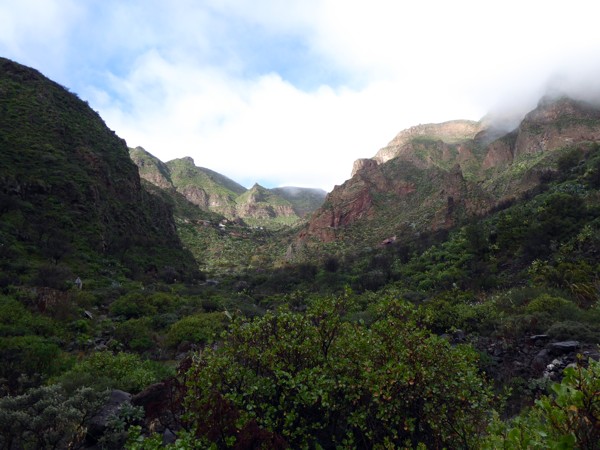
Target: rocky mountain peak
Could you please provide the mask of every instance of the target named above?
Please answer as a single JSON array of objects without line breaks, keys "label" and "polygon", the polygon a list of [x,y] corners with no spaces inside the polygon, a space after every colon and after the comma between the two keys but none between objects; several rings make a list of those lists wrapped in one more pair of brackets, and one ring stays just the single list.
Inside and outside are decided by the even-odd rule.
[{"label": "rocky mountain peak", "polygon": [[378,163],[377,160],[373,159],[366,158],[363,158],[359,159],[354,162],[351,176],[353,177],[354,176],[358,173],[364,170],[368,170],[377,167]]},{"label": "rocky mountain peak", "polygon": [[160,160],[149,153],[142,147],[139,146],[133,149],[129,148],[129,153],[132,160],[138,167],[140,177],[153,184],[163,189],[174,189],[168,167]]},{"label": "rocky mountain peak", "polygon": [[450,227],[466,218],[484,214],[500,202],[517,197],[541,183],[543,173],[553,170],[558,155],[566,149],[586,143],[600,141],[600,109],[591,104],[564,97],[544,97],[536,108],[525,116],[514,129],[515,117],[500,118],[489,116],[478,122],[461,120],[415,126],[402,131],[372,158],[355,160],[351,178],[330,193],[324,205],[314,213],[310,222],[299,237],[303,240],[314,238],[321,241],[330,241],[353,233],[352,229],[375,242],[389,236],[402,234],[401,228],[429,231]]},{"label": "rocky mountain peak", "polygon": [[266,201],[267,189],[263,187],[256,182],[249,190],[246,197],[249,202],[261,202]]},{"label": "rocky mountain peak", "polygon": [[411,127],[402,131],[385,147],[379,150],[373,159],[379,163],[383,163],[410,151],[405,146],[415,139],[441,141],[448,144],[453,144],[472,139],[482,130],[482,126],[480,122],[465,120],[454,120],[438,124],[423,124]]},{"label": "rocky mountain peak", "polygon": [[571,145],[576,142],[600,140],[600,109],[592,104],[565,97],[554,98],[544,97],[540,101],[537,107],[525,116],[519,127],[515,143],[514,156],[515,158],[521,155],[533,154]]},{"label": "rocky mountain peak", "polygon": [[195,166],[195,162],[193,158],[189,156],[186,156],[178,159],[185,164],[191,166]]},{"label": "rocky mountain peak", "polygon": [[567,97],[557,97],[544,96],[538,103],[537,108],[525,115],[524,122],[549,123],[559,120],[568,118],[579,119],[596,119],[600,118],[600,109],[592,104]]}]

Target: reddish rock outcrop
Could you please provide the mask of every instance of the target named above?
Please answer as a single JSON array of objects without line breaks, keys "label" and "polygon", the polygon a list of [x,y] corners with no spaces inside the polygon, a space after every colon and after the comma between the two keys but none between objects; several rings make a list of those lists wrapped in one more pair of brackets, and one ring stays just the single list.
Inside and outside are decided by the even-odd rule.
[{"label": "reddish rock outcrop", "polygon": [[540,101],[538,108],[527,114],[519,127],[515,145],[515,158],[521,155],[542,152],[572,145],[578,142],[600,140],[600,128],[598,124],[600,120],[600,110],[587,103],[564,98],[555,101],[545,98]]},{"label": "reddish rock outcrop", "polygon": [[413,149],[406,145],[420,139],[426,139],[448,143],[457,143],[468,140],[472,140],[482,129],[482,125],[478,122],[463,120],[455,120],[437,124],[424,124],[412,127],[402,131],[385,147],[379,150],[373,159],[380,163],[384,163],[396,157],[403,156],[410,156]]},{"label": "reddish rock outcrop", "polygon": [[[316,239],[327,242],[336,239],[342,228],[361,223],[367,230],[376,228],[379,235],[371,237],[375,243],[395,233],[405,224],[410,224],[409,228],[428,231],[455,226],[459,219],[484,214],[493,206],[504,199],[517,196],[539,184],[552,159],[524,158],[528,155],[543,152],[551,152],[583,142],[600,140],[600,109],[585,103],[564,98],[556,100],[543,99],[535,110],[526,115],[517,129],[511,132],[503,132],[490,121],[454,121],[437,124],[420,125],[401,132],[371,159],[359,159],[354,164],[351,178],[340,186],[336,186],[299,236],[301,240]],[[519,162],[518,170],[510,170],[515,161]]]}]

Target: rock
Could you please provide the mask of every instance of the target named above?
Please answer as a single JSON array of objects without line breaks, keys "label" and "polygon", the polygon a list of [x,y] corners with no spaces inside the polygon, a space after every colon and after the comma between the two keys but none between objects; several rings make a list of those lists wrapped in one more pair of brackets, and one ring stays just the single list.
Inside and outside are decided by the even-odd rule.
[{"label": "rock", "polygon": [[131,398],[131,403],[135,406],[142,406],[147,413],[158,406],[166,402],[169,397],[169,393],[168,386],[164,383],[160,382],[149,386],[141,392]]},{"label": "rock", "polygon": [[452,342],[455,343],[461,343],[466,341],[466,333],[462,330],[458,329],[453,332],[452,337]]},{"label": "rock", "polygon": [[362,158],[360,159],[359,159],[354,162],[352,171],[351,176],[355,175],[361,171],[366,170],[368,170],[377,166],[378,162],[376,160],[367,158]]},{"label": "rock", "polygon": [[455,120],[437,124],[423,124],[412,127],[402,131],[385,147],[379,150],[373,159],[381,164],[399,156],[403,156],[414,152],[410,144],[416,139],[424,138],[445,143],[448,142],[456,142],[468,139],[473,139],[482,129],[482,125],[478,122],[463,120]]},{"label": "rock", "polygon": [[543,335],[534,335],[530,337],[530,340],[534,342],[536,342],[540,340],[544,340],[549,339],[549,335],[545,334],[541,334]]},{"label": "rock", "polygon": [[579,341],[564,341],[560,342],[557,342],[549,344],[548,349],[552,355],[560,355],[565,354],[576,351],[580,346]]},{"label": "rock", "polygon": [[533,370],[538,374],[542,372],[546,367],[550,358],[550,352],[546,349],[542,349],[534,358],[531,365]]},{"label": "rock", "polygon": [[176,442],[177,436],[170,429],[166,429],[163,433],[162,443],[165,447],[166,446],[170,444],[174,444]]},{"label": "rock", "polygon": [[86,444],[95,444],[102,436],[106,431],[110,419],[113,415],[117,414],[123,403],[130,401],[132,396],[128,393],[120,390],[113,390],[110,395],[107,401],[100,411],[90,420],[86,436]]},{"label": "rock", "polygon": [[181,413],[180,409],[181,393],[181,386],[172,380],[163,381],[149,386],[141,392],[132,397],[131,402],[133,406],[143,407],[146,426],[151,430],[157,432],[164,432],[163,438],[175,439],[174,435],[167,433],[168,430],[175,431],[179,429],[181,424],[177,416]]}]

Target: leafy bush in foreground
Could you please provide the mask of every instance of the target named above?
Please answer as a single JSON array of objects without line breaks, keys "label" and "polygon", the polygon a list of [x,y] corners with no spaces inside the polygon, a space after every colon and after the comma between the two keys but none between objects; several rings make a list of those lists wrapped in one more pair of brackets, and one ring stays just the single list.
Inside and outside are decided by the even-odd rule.
[{"label": "leafy bush in foreground", "polygon": [[445,340],[417,326],[409,319],[409,308],[396,300],[381,306],[377,320],[370,327],[345,321],[342,316],[353,307],[346,297],[318,300],[304,315],[289,312],[271,313],[254,321],[236,320],[222,346],[216,350],[206,350],[198,358],[188,375],[192,379],[187,397],[188,417],[198,438],[205,439],[221,448],[231,446],[259,433],[264,439],[256,445],[278,446],[287,445],[295,448],[321,446],[328,448],[338,446],[369,448],[375,446],[399,446],[458,447],[469,446],[485,427],[492,398],[488,387],[476,368],[476,353],[468,347],[453,347]]},{"label": "leafy bush in foreground", "polygon": [[561,383],[555,383],[552,387],[553,395],[544,397],[537,401],[534,407],[507,423],[496,420],[490,428],[490,433],[483,448],[495,449],[499,448],[530,449],[570,449],[574,448],[591,450],[600,449],[600,362],[589,359],[589,365],[586,369],[580,364],[575,367],[569,367],[564,370],[564,377]]},{"label": "leafy bush in foreground", "polygon": [[56,384],[32,389],[25,394],[0,398],[0,448],[73,448],[83,440],[89,420],[102,404],[105,396],[89,388],[81,388],[72,393],[68,394],[61,385]]}]

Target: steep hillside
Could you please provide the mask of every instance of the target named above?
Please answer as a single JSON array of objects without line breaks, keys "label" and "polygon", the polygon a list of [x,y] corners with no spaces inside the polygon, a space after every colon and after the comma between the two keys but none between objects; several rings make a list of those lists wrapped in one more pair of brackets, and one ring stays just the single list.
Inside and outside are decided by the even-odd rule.
[{"label": "steep hillside", "polygon": [[324,190],[293,187],[287,187],[268,189],[257,184],[248,190],[234,181],[212,170],[195,166],[193,159],[188,157],[174,160],[164,163],[141,147],[130,149],[130,157],[138,166],[140,177],[167,192],[178,205],[184,206],[174,193],[175,191],[192,204],[207,212],[212,212],[232,220],[243,219],[253,225],[270,226],[291,225],[299,222],[301,218],[317,209],[324,201],[326,194]]},{"label": "steep hillside", "polygon": [[134,148],[130,148],[129,151],[130,157],[137,167],[140,177],[146,180],[152,184],[162,189],[175,189],[171,177],[170,170],[167,165],[141,147]]},{"label": "steep hillside", "polygon": [[259,185],[255,184],[252,188],[239,196],[236,200],[236,215],[256,224],[264,223],[267,221],[277,220],[283,223],[293,224],[299,220],[290,202],[286,200],[274,192]]},{"label": "steep hillside", "polygon": [[305,188],[287,186],[285,187],[273,188],[272,191],[284,199],[290,202],[295,212],[298,216],[303,217],[313,212],[321,206],[326,198],[327,192],[321,189]]},{"label": "steep hillside", "polygon": [[36,283],[36,271],[46,263],[63,269],[56,276],[61,283],[73,273],[91,275],[103,258],[114,258],[126,267],[130,276],[160,270],[156,265],[168,265],[188,275],[196,269],[190,254],[182,250],[169,206],[142,188],[136,167],[131,161],[125,142],[108,129],[100,117],[82,100],[34,70],[2,58],[0,64],[0,230],[4,249],[1,258],[4,275],[15,281]]},{"label": "steep hillside", "polygon": [[209,169],[195,166],[193,158],[186,157],[185,158],[175,159],[166,163],[170,173],[172,182],[176,189],[181,193],[192,203],[197,205],[203,209],[213,211],[226,216],[231,217],[235,215],[235,198],[242,193],[246,191],[244,187],[224,176]]},{"label": "steep hillside", "polygon": [[329,194],[323,206],[314,213],[310,222],[300,234],[300,241],[307,242],[312,240],[328,242],[337,239],[374,244],[392,236],[447,229],[470,217],[482,215],[503,202],[511,201],[539,185],[556,171],[557,160],[571,148],[600,139],[600,110],[586,103],[566,98],[551,99],[543,98],[535,110],[526,115],[516,130],[497,137],[498,131],[491,122],[452,121],[439,124],[420,125],[401,132],[371,159],[362,159],[355,162],[351,178]]}]

